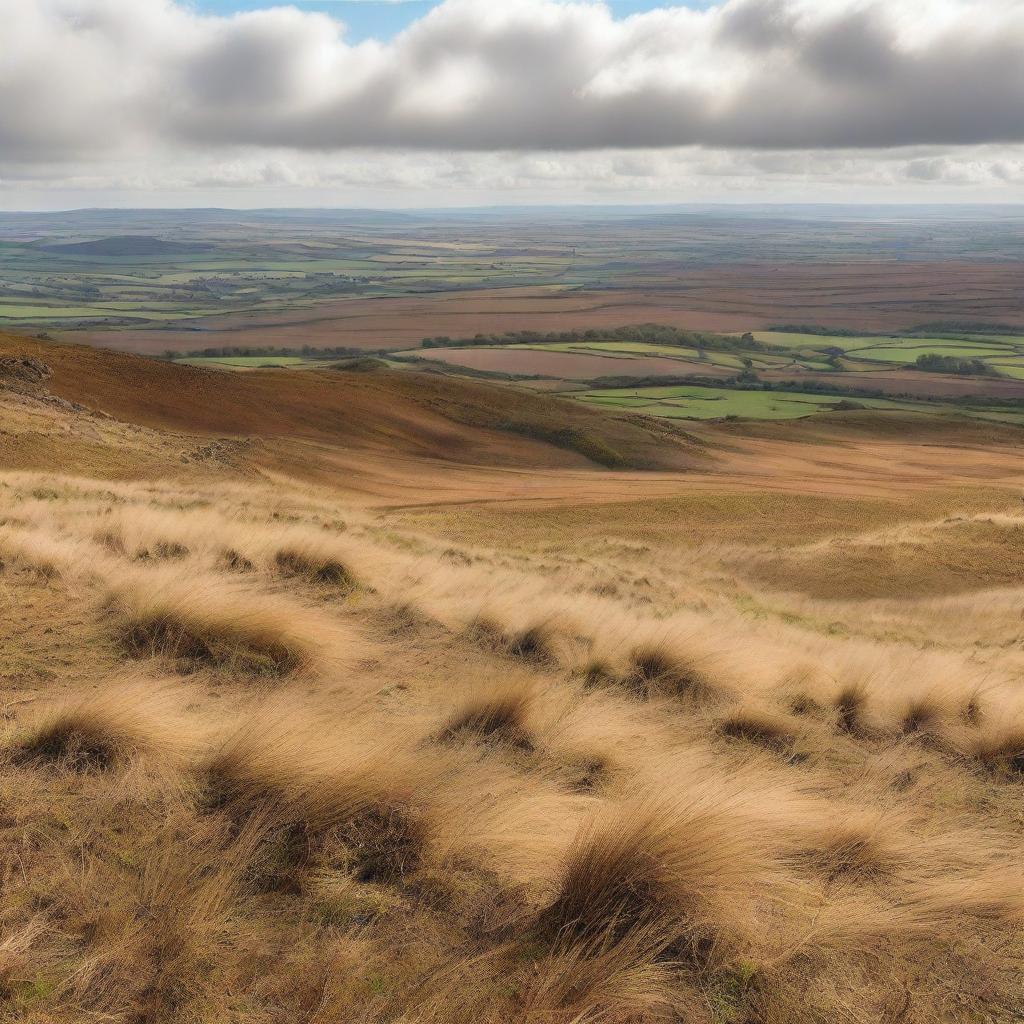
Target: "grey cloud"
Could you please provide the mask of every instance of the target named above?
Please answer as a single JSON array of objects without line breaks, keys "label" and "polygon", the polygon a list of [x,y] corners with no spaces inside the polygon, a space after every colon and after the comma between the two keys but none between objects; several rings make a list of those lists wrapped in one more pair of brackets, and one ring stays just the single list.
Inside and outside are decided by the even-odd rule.
[{"label": "grey cloud", "polygon": [[738,45],[753,51],[769,50],[785,44],[794,31],[796,20],[794,12],[786,0],[744,0],[744,2],[732,3],[724,12],[717,36],[723,43]]},{"label": "grey cloud", "polygon": [[[1015,0],[726,0],[704,12],[669,9],[616,22],[601,4],[547,0],[448,0],[389,44],[348,45],[341,27],[327,16],[280,7],[230,19],[198,16],[172,0],[0,0],[0,18],[15,28],[0,50],[0,166],[39,160],[81,160],[140,152],[146,145],[198,150],[255,147],[327,152],[362,147],[469,151],[622,149],[691,146],[781,150],[1024,142],[1024,4]],[[942,31],[927,35],[928,12],[945,16]]]}]

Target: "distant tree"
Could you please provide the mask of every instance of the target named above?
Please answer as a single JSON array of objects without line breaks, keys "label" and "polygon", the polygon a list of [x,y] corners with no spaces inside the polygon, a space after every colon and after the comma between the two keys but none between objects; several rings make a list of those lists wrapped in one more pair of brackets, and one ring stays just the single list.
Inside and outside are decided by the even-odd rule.
[{"label": "distant tree", "polygon": [[914,364],[916,368],[928,372],[951,374],[967,376],[1001,376],[998,372],[979,358],[961,358],[931,353],[918,356]]}]

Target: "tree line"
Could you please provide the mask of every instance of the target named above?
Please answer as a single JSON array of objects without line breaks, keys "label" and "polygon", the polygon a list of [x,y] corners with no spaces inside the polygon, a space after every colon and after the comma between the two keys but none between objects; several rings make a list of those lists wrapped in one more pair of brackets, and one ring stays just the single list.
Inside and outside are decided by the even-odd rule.
[{"label": "tree line", "polygon": [[772,346],[759,341],[749,332],[739,336],[693,331],[660,324],[643,324],[609,328],[548,332],[523,330],[500,333],[478,333],[471,337],[454,338],[447,336],[425,337],[420,344],[426,349],[435,348],[535,344],[574,343],[609,341],[652,344],[717,351],[770,351]]}]

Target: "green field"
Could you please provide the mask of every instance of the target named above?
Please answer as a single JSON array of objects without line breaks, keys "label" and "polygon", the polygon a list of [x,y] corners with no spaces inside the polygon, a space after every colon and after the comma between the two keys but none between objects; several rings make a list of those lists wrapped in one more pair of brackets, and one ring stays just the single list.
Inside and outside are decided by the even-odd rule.
[{"label": "green field", "polygon": [[54,320],[62,318],[97,317],[110,315],[108,310],[95,306],[30,305],[0,302],[0,318],[16,321],[21,320],[34,320],[43,319]]},{"label": "green field", "polygon": [[174,361],[194,366],[218,367],[234,369],[254,369],[264,367],[285,367],[292,368],[316,365],[324,361],[297,356],[280,356],[269,355],[261,356],[188,357]]},{"label": "green field", "polygon": [[599,389],[571,393],[570,397],[587,404],[672,419],[723,419],[727,417],[760,420],[797,419],[852,406],[871,410],[909,412],[943,415],[966,415],[971,417],[1024,424],[1024,409],[971,408],[950,403],[905,401],[868,398],[844,399],[840,396],[793,392],[745,390],[697,386],[667,386],[635,389]]},{"label": "green field", "polygon": [[781,332],[755,332],[754,337],[759,341],[791,351],[802,363],[809,364],[817,354],[826,349],[843,350],[843,359],[887,364],[912,365],[919,355],[934,354],[966,359],[978,358],[994,364],[1000,360],[1024,355],[1024,338],[993,336],[966,336],[958,338],[920,337],[853,337],[787,333]]},{"label": "green field", "polygon": [[[934,354],[966,359],[982,359],[1006,376],[1020,379],[1024,362],[1024,340],[1018,338],[982,337],[973,338],[857,337],[757,332],[754,339],[773,346],[771,352],[754,349],[739,352],[719,351],[712,347],[701,350],[690,346],[615,340],[560,341],[501,345],[503,349],[545,351],[598,355],[627,361],[640,357],[670,358],[690,362],[700,361],[719,367],[741,370],[748,359],[754,370],[780,370],[788,367],[821,372],[840,372],[844,369],[881,370],[897,367],[912,367],[920,355]],[[842,352],[839,364],[828,360],[840,348]],[[482,342],[479,347],[494,347]]]},{"label": "green field", "polygon": [[993,357],[1004,357],[1014,354],[1015,350],[1009,347],[997,348],[981,344],[973,345],[953,342],[942,344],[908,344],[904,341],[887,346],[875,346],[854,350],[847,350],[847,355],[859,359],[898,363],[902,365],[911,364],[922,354],[935,354],[967,359],[972,358],[987,359]]},{"label": "green field", "polygon": [[[595,390],[574,394],[573,398],[591,404],[621,408],[669,418],[718,419],[733,416],[751,419],[790,419],[808,416],[833,408],[843,400],[839,397],[804,393],[753,391],[694,386]],[[871,408],[898,409],[913,407],[911,403],[874,399],[860,401],[856,404]]]}]

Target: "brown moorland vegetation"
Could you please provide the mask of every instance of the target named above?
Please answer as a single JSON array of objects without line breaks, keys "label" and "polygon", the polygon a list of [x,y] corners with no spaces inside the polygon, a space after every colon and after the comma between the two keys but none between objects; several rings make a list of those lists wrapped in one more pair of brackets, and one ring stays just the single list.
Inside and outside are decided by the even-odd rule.
[{"label": "brown moorland vegetation", "polygon": [[[996,550],[1013,551],[1022,528],[1019,461],[1007,432],[887,437],[843,418],[767,438],[706,427],[698,440],[633,433],[594,412],[595,433],[695,459],[691,472],[612,470],[500,425],[473,425],[486,390],[417,393],[414,383],[341,376],[320,409],[300,401],[328,387],[309,375],[216,375],[70,348],[47,352],[54,374],[41,389],[0,388],[0,700],[5,724],[0,746],[0,1017],[14,1021],[497,1024],[781,1024],[1014,1021],[1024,1010],[1024,872],[1020,857],[1024,738],[1019,582],[997,571]],[[475,481],[490,500],[456,502],[461,480]],[[440,431],[426,452],[417,438],[420,421]],[[282,392],[262,431],[258,403]],[[378,473],[353,486],[343,464]],[[423,417],[399,431],[397,409]]]},{"label": "brown moorland vegetation", "polygon": [[192,323],[203,330],[87,330],[80,335],[91,344],[149,354],[213,345],[262,347],[338,345],[369,350],[396,350],[418,345],[426,333],[453,336],[526,330],[555,331],[613,327],[654,322],[695,330],[739,332],[766,328],[774,324],[805,323],[882,332],[904,330],[922,323],[945,320],[1018,324],[1023,314],[1019,286],[1019,265],[1009,260],[820,259],[785,263],[774,258],[764,261],[676,264],[662,272],[645,266],[618,275],[614,288],[591,287],[563,290],[546,285],[445,291],[436,294],[349,298],[324,301],[312,309],[197,317]]}]

